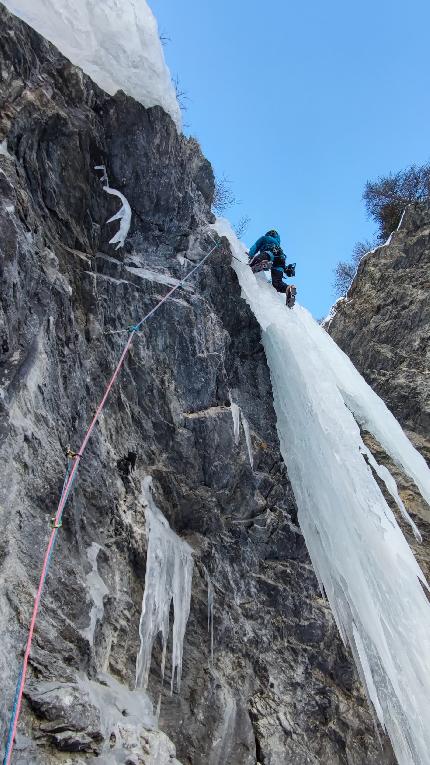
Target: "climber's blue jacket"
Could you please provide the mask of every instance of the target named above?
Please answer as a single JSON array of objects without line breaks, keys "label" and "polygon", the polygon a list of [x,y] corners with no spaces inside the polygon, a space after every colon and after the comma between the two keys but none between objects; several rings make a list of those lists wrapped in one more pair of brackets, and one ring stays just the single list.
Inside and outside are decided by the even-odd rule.
[{"label": "climber's blue jacket", "polygon": [[259,252],[267,252],[272,263],[272,268],[283,272],[285,263],[285,256],[280,246],[280,238],[279,234],[272,236],[266,234],[258,239],[254,245],[249,249],[249,257],[250,259],[255,256]]}]

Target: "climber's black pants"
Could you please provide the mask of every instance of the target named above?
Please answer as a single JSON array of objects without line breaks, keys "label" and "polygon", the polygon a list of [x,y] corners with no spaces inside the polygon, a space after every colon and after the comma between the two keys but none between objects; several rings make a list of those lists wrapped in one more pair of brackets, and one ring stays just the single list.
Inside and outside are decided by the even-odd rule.
[{"label": "climber's black pants", "polygon": [[288,287],[288,285],[284,283],[282,279],[283,275],[283,271],[272,268],[271,273],[272,285],[278,292],[285,293]]}]

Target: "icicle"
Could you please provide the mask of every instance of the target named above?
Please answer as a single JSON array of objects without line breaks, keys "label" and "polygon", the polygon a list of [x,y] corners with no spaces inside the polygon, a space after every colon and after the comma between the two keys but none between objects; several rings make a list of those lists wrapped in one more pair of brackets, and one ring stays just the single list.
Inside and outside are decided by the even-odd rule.
[{"label": "icicle", "polygon": [[[329,600],[343,639],[349,643],[379,720],[390,736],[399,765],[427,765],[430,748],[430,676],[428,670],[430,651],[430,606],[422,586],[425,579],[363,455],[366,449],[358,426],[372,434],[384,450],[414,481],[426,501],[430,503],[430,472],[423,457],[416,451],[387,407],[366,383],[348,358],[305,309],[297,304],[293,310],[286,309],[283,298],[262,278],[253,274],[245,262],[245,251],[226,222],[217,221],[216,232],[229,238],[236,258],[232,263],[246,299],[263,329],[263,341],[271,375],[280,445],[297,502],[300,523],[317,576]],[[398,490],[382,471],[387,486],[398,502]]]},{"label": "icicle", "polygon": [[240,433],[240,408],[237,404],[233,402],[231,395],[229,393],[230,402],[230,406],[233,422],[233,426],[234,440],[236,445],[240,444],[239,443]]},{"label": "icicle", "polygon": [[412,529],[415,537],[420,542],[422,542],[422,536],[406,509],[404,504],[399,494],[396,482],[390,471],[384,466],[379,464],[369,449],[365,447],[362,451],[366,456],[371,466],[379,477],[384,483],[389,493],[396,503],[404,519],[408,522]]},{"label": "icicle", "polygon": [[244,429],[245,437],[247,448],[249,460],[251,468],[253,469],[253,459],[252,444],[250,432],[249,423],[241,411],[241,416],[242,424]]},{"label": "icicle", "polygon": [[230,406],[233,422],[234,443],[238,446],[240,438],[240,420],[242,421],[250,464],[253,469],[253,458],[252,445],[249,424],[239,406],[233,402],[230,392],[229,396],[230,400]]},{"label": "icicle", "polygon": [[146,504],[145,512],[148,543],[145,585],[139,631],[141,643],[136,665],[136,687],[147,689],[153,645],[158,634],[161,634],[163,648],[161,674],[163,679],[169,631],[169,613],[172,600],[174,614],[173,635],[171,692],[176,678],[176,687],[179,693],[181,684],[183,644],[190,606],[193,563],[191,547],[176,535],[161,512],[154,503],[151,492],[151,478],[145,477],[143,488],[143,500]]},{"label": "icicle", "polygon": [[214,649],[214,590],[212,582],[208,572],[205,567],[204,569],[207,582],[207,624],[208,632],[210,639],[210,661],[213,665]]}]

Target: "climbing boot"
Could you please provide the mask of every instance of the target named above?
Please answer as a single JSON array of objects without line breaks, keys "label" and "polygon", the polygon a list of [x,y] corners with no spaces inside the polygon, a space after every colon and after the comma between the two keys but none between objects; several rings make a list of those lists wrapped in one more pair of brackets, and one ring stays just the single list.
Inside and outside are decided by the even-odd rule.
[{"label": "climbing boot", "polygon": [[287,307],[291,309],[294,306],[297,292],[296,287],[293,285],[289,285],[286,291],[286,303]]},{"label": "climbing boot", "polygon": [[254,274],[264,270],[270,270],[272,264],[266,252],[256,254],[249,262],[249,264]]}]

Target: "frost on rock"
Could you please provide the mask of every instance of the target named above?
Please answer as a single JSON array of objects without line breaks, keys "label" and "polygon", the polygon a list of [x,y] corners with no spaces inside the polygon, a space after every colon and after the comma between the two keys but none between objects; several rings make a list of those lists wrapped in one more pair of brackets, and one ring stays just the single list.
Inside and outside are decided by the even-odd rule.
[{"label": "frost on rock", "polygon": [[146,525],[148,544],[145,585],[139,631],[141,643],[136,666],[136,687],[147,689],[153,645],[158,634],[162,637],[162,657],[161,674],[164,679],[167,642],[169,634],[169,613],[172,601],[174,615],[173,634],[171,691],[173,691],[176,675],[176,689],[180,691],[182,668],[183,644],[190,607],[192,576],[193,569],[192,548],[177,536],[153,501],[151,490],[151,480],[148,476],[144,481],[143,496],[145,504]]},{"label": "frost on rock", "polygon": [[120,192],[106,185],[102,189],[107,193],[119,197],[122,203],[120,210],[110,218],[108,219],[107,224],[116,220],[120,220],[120,227],[117,233],[112,238],[108,243],[117,245],[115,249],[117,250],[123,247],[131,225],[131,208],[125,196]]},{"label": "frost on rock", "polygon": [[[327,595],[342,638],[351,648],[360,674],[381,725],[390,737],[400,765],[427,765],[430,748],[430,606],[424,590],[425,579],[402,532],[375,479],[360,432],[360,427],[373,435],[387,453],[414,481],[426,501],[430,504],[430,471],[424,459],[414,448],[389,410],[363,379],[350,360],[304,308],[297,304],[293,310],[287,309],[281,296],[259,275],[254,275],[246,264],[245,250],[226,221],[217,221],[217,234],[228,236],[237,259],[232,261],[245,298],[260,323],[272,382],[280,445],[297,502],[300,523],[321,588]],[[383,471],[386,484],[394,497],[399,499],[394,479]],[[373,465],[374,469],[381,476],[381,467]]]},{"label": "frost on rock", "polygon": [[181,115],[170,73],[165,62],[156,20],[146,0],[105,0],[99,3],[91,0],[3,0],[6,6],[56,46],[74,64],[81,67],[100,87],[112,95],[120,89],[147,107],[159,105],[171,116],[179,131],[181,127]]}]

